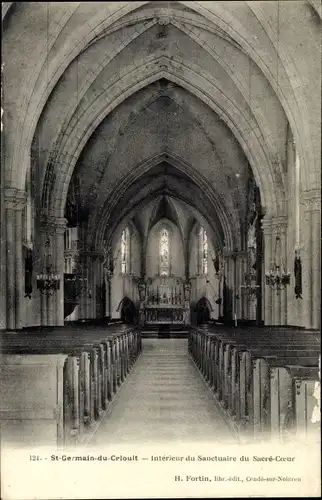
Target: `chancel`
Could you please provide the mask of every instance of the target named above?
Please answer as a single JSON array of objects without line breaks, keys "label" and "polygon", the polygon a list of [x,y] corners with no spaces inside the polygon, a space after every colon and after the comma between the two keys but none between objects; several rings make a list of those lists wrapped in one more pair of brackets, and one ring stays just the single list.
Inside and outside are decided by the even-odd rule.
[{"label": "chancel", "polygon": [[[1,446],[35,447],[44,445],[70,447],[164,440],[185,442],[227,442],[265,440],[319,439],[320,288],[321,66],[321,4],[316,0],[245,2],[2,2],[1,131],[1,204],[0,289],[1,369],[0,426]],[[224,460],[219,453],[210,460]]]}]

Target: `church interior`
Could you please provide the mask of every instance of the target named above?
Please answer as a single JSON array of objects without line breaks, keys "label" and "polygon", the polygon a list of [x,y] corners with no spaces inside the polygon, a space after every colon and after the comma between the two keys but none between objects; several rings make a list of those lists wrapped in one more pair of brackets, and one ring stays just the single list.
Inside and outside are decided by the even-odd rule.
[{"label": "church interior", "polygon": [[65,2],[2,2],[1,125],[0,367],[1,371],[0,425],[1,446],[36,447],[46,445],[65,447],[154,440],[226,442],[268,440],[320,439],[320,388],[321,112],[321,5],[319,0],[278,1]]}]

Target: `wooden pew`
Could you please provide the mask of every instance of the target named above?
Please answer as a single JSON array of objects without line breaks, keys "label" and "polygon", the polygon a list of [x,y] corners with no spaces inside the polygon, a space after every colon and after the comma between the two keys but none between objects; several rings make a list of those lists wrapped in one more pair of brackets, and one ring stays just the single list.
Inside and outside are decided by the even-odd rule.
[{"label": "wooden pew", "polygon": [[[319,350],[319,342],[314,331],[310,337],[304,339],[300,336],[294,338],[293,333],[284,329],[283,334],[276,328],[271,337],[263,335],[254,337],[253,333],[237,332],[227,335],[207,327],[195,328],[190,333],[190,353],[198,362],[206,379],[215,390],[218,398],[234,417],[241,428],[251,428],[256,435],[258,416],[264,402],[258,395],[262,394],[266,398],[266,383],[263,387],[263,380],[253,381],[253,369],[258,359],[265,354],[270,358],[275,359],[280,356],[280,365],[299,363],[316,367]],[[306,380],[302,383],[306,386],[314,384],[313,380]],[[263,433],[263,427],[260,428]]]},{"label": "wooden pew", "polygon": [[301,356],[297,349],[295,357],[293,351],[286,352],[281,349],[274,351],[267,350],[266,354],[263,348],[261,351],[251,350],[244,351],[237,348],[234,352],[234,377],[232,377],[230,402],[235,394],[235,406],[231,407],[232,415],[234,410],[237,424],[243,430],[255,435],[263,434],[265,428],[267,434],[267,425],[263,423],[268,421],[266,416],[266,404],[269,397],[269,382],[271,375],[269,368],[270,363],[282,366],[297,364],[313,368],[317,366],[318,355],[317,351],[310,356]]},{"label": "wooden pew", "polygon": [[[80,439],[84,431],[84,426],[89,425],[94,420],[94,399],[93,394],[94,386],[92,374],[90,353],[76,348],[71,348],[67,351],[71,354],[64,353],[67,357],[64,369],[64,391],[63,396],[64,418],[64,438],[66,445],[71,444],[76,444]],[[31,346],[20,346],[10,347],[6,346],[4,359],[6,359],[10,352],[15,352],[15,355],[25,357],[49,356],[62,354],[62,348],[53,345],[41,346],[33,345]]]},{"label": "wooden pew", "polygon": [[[268,357],[260,358],[255,361],[253,375],[253,395],[254,399],[253,412],[253,418],[254,436],[264,436],[274,439],[285,439],[290,430],[295,435],[307,435],[313,427],[310,422],[314,404],[313,392],[315,383],[318,379],[318,354],[312,358],[293,358],[289,357],[281,358]],[[298,365],[293,362],[297,359]]]},{"label": "wooden pew", "polygon": [[1,442],[2,449],[16,447],[26,447],[31,449],[35,446],[53,446],[61,447],[64,443],[64,421],[71,413],[69,408],[64,408],[64,385],[66,381],[66,373],[71,369],[66,363],[68,356],[63,354],[43,355],[2,355],[1,360],[0,410]]},{"label": "wooden pew", "polygon": [[[109,342],[105,343],[106,349],[106,356],[103,352],[105,339],[100,339],[101,332],[95,335],[83,333],[72,336],[49,334],[45,336],[33,335],[8,337],[6,344],[13,342],[16,347],[20,344],[24,346],[29,342],[36,343],[38,347],[42,346],[42,349],[46,349],[51,341],[55,346],[60,347],[62,352],[68,352],[71,347],[81,347],[87,345],[87,349],[91,357],[91,408],[89,411],[88,423],[99,417],[106,406],[116,392],[118,387],[124,379],[125,375],[124,367],[125,363],[123,348],[123,343],[119,340],[119,336],[124,336],[124,333],[116,333],[109,331],[107,337]],[[137,356],[137,346],[133,342],[132,357],[132,364]],[[90,344],[87,339],[96,340]],[[107,380],[103,373],[108,374]],[[138,335],[137,331],[134,337],[131,333],[133,338]],[[111,355],[107,350],[111,349]],[[106,367],[106,363],[110,364]]]},{"label": "wooden pew", "polygon": [[[208,347],[212,343],[216,345],[208,348],[205,355],[206,359],[206,370],[204,363],[199,361],[199,365],[202,366],[202,371],[207,381],[209,381],[211,370],[210,363],[215,362],[215,377],[211,377],[210,385],[217,391],[219,398],[224,400],[225,405],[229,407],[231,396],[231,373],[233,368],[231,361],[231,350],[236,344],[236,339],[226,338],[222,335],[213,333],[205,333],[205,328],[200,334],[203,338],[206,334],[208,338],[212,337],[211,341],[208,340]],[[253,350],[257,345],[259,352],[262,350],[272,349],[272,339],[262,338],[264,339],[253,339],[252,345],[244,339],[238,339],[239,349],[243,346],[246,349],[249,345]],[[310,348],[312,345],[307,345],[302,342],[300,346],[298,343],[294,351],[294,357],[296,354],[296,350],[303,356],[305,347],[308,347],[306,355],[311,355],[315,350]],[[277,338],[278,347],[289,348],[289,342]],[[212,353],[215,353],[213,361],[212,358]],[[220,347],[216,346],[217,341]],[[211,356],[208,354],[211,349]]]},{"label": "wooden pew", "polygon": [[100,393],[100,386],[102,379],[98,365],[98,346],[84,343],[82,339],[75,338],[71,339],[34,339],[29,341],[27,346],[23,339],[16,338],[6,344],[2,349],[3,353],[9,352],[13,352],[21,354],[50,354],[57,353],[72,354],[76,348],[76,351],[82,350],[86,353],[87,359],[83,366],[85,380],[84,387],[85,392],[84,397],[85,402],[84,407],[85,418],[84,419],[86,425],[91,425],[100,415],[102,411]]},{"label": "wooden pew", "polygon": [[[140,331],[129,331],[116,333],[109,330],[109,335],[100,341],[99,337],[102,333],[91,335],[85,332],[71,336],[52,333],[44,335],[34,334],[24,335],[2,335],[2,349],[5,359],[12,352],[26,356],[36,356],[41,353],[49,356],[55,353],[64,353],[69,354],[64,371],[64,440],[66,445],[78,443],[84,433],[84,427],[89,425],[102,414],[102,409],[106,409],[108,402],[113,398],[112,387],[116,391],[119,384],[124,378],[126,374],[125,366],[129,369],[139,353],[140,345]],[[129,353],[127,356],[124,346],[129,345]],[[95,343],[89,343],[87,338],[95,339]],[[124,342],[124,335],[128,337],[128,343]],[[111,360],[114,350],[114,366]],[[131,351],[132,360],[128,359]],[[122,341],[117,340],[121,335]],[[115,348],[118,342],[119,348]]]}]

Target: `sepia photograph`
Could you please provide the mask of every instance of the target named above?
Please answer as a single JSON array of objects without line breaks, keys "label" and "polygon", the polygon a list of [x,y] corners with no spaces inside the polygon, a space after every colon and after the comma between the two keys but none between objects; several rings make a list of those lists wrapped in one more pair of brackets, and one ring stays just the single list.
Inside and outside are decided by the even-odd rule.
[{"label": "sepia photograph", "polygon": [[1,87],[0,264],[0,500],[88,500],[186,498],[321,497],[321,418],[320,406],[321,354],[321,180],[322,0],[2,2]]}]

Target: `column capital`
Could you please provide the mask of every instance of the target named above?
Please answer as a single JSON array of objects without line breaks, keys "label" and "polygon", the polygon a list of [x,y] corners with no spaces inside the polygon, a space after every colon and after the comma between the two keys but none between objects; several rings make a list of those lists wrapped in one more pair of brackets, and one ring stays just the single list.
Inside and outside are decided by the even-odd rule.
[{"label": "column capital", "polygon": [[103,260],[104,258],[104,253],[100,251],[91,251],[81,250],[79,254],[80,256],[85,257],[91,258],[93,261],[97,259],[99,259]]},{"label": "column capital", "polygon": [[321,209],[321,194],[320,190],[316,189],[308,191],[302,191],[300,198],[300,203],[305,206],[305,211],[320,211]]},{"label": "column capital", "polygon": [[275,234],[279,232],[284,233],[286,230],[288,222],[288,217],[286,216],[277,216],[272,219],[272,226]]},{"label": "column capital", "polygon": [[57,233],[64,234],[65,230],[66,230],[67,222],[68,222],[67,219],[66,219],[62,217],[57,217],[59,218],[55,218],[54,224],[56,232]]},{"label": "column capital", "polygon": [[66,229],[67,221],[67,219],[60,217],[49,216],[45,214],[41,214],[41,226],[44,231],[52,233],[55,232],[60,233],[64,233]]},{"label": "column capital", "polygon": [[237,259],[240,258],[247,258],[248,256],[248,250],[246,249],[244,250],[240,250],[233,252],[233,254]]},{"label": "column capital", "polygon": [[272,217],[270,216],[264,216],[264,217],[261,222],[261,226],[264,233],[265,234],[271,234],[272,232]]},{"label": "column capital", "polygon": [[5,205],[6,209],[21,210],[25,207],[27,199],[27,194],[25,191],[17,189],[18,188],[10,188],[8,187],[4,189]]}]

